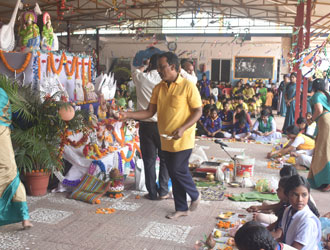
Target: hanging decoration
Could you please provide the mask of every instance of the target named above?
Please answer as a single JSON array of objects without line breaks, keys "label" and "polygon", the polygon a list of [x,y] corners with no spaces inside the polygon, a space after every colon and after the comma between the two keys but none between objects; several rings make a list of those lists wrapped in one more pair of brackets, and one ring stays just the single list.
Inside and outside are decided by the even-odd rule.
[{"label": "hanging decoration", "polygon": [[0,50],[0,55],[1,61],[2,61],[6,68],[12,72],[16,73],[20,73],[24,71],[30,62],[32,55],[32,53],[27,53],[26,56],[25,60],[21,67],[17,69],[14,68],[10,66],[5,57],[2,50]]}]

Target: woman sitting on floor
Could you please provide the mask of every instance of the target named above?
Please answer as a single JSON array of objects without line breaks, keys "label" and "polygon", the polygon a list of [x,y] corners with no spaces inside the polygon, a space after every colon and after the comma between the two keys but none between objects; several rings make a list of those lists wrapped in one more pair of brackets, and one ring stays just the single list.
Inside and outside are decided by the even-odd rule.
[{"label": "woman sitting on floor", "polygon": [[287,127],[287,135],[290,140],[288,144],[283,148],[282,149],[271,152],[268,153],[268,158],[279,156],[287,154],[290,154],[296,158],[296,168],[299,169],[304,169],[309,168],[311,163],[313,152],[315,145],[315,141],[311,138],[301,133],[300,132],[299,128],[294,125]]},{"label": "woman sitting on floor", "polygon": [[265,109],[261,111],[261,117],[257,119],[254,125],[252,130],[252,134],[251,138],[258,141],[271,141],[276,139],[280,139],[282,138],[282,134],[280,132],[276,132],[276,124],[274,119],[270,114],[267,109]]}]

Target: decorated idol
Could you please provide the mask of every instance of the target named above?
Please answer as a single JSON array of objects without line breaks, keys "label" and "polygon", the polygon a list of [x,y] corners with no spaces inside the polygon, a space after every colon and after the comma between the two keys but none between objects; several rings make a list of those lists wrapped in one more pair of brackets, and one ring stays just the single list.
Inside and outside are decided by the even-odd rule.
[{"label": "decorated idol", "polygon": [[54,41],[54,34],[50,16],[48,12],[45,12],[43,16],[43,22],[42,39],[41,46],[43,50],[52,50],[53,45]]},{"label": "decorated idol", "polygon": [[19,32],[19,33],[21,40],[22,47],[21,48],[22,51],[29,51],[33,49],[39,49],[40,45],[40,38],[39,27],[35,24],[37,20],[37,19],[36,15],[32,12],[26,12],[23,17],[24,19],[24,23]]}]

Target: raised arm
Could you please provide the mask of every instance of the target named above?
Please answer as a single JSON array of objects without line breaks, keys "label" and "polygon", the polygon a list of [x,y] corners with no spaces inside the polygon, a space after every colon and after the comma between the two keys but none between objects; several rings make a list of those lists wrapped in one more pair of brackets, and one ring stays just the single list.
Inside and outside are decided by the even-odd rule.
[{"label": "raised arm", "polygon": [[120,112],[119,115],[119,119],[122,120],[130,119],[141,120],[147,119],[152,117],[157,111],[157,106],[158,105],[149,103],[148,108],[145,110],[138,111],[134,112],[129,111],[127,112]]}]

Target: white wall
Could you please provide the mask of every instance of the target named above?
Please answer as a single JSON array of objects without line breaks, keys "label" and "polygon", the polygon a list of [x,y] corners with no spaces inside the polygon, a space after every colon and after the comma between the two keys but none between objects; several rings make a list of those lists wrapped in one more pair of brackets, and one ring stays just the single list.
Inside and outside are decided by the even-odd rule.
[{"label": "white wall", "polygon": [[[250,41],[245,41],[241,44],[241,37],[234,41],[234,37],[188,36],[168,36],[167,41],[176,41],[177,45],[176,55],[186,52],[179,57],[184,58],[198,58],[198,65],[205,62],[207,70],[211,70],[211,63],[212,59],[230,59],[232,63],[231,71],[233,72],[234,63],[234,56],[274,57],[274,78],[277,74],[277,62],[281,59],[280,71],[280,80],[282,79],[281,75],[289,73],[287,60],[291,45],[291,37],[252,37]],[[126,36],[120,37],[116,36],[112,37],[108,36],[104,36],[100,38],[100,64],[106,65],[108,70],[112,58],[133,58],[137,51],[146,49],[152,43],[151,39],[147,40],[137,40]],[[95,48],[95,41],[92,37],[82,45],[82,41],[76,36],[71,38],[71,47],[73,52],[80,52],[86,50],[86,44],[90,43],[92,48]],[[160,41],[154,46],[161,50],[168,51],[166,41]],[[320,45],[326,38],[321,38],[310,46]],[[66,37],[60,39],[65,43]],[[230,77],[233,78],[232,72]],[[282,59],[283,56],[285,63]]]}]

